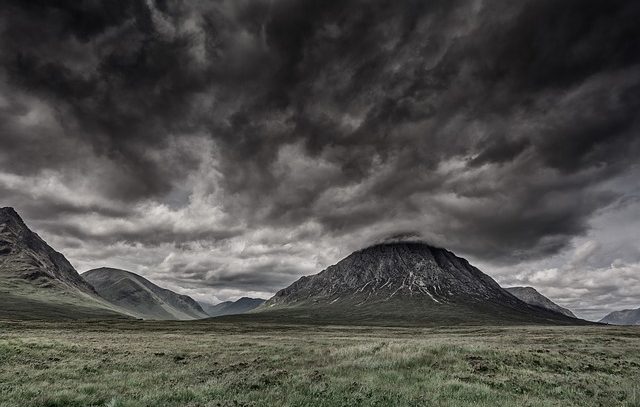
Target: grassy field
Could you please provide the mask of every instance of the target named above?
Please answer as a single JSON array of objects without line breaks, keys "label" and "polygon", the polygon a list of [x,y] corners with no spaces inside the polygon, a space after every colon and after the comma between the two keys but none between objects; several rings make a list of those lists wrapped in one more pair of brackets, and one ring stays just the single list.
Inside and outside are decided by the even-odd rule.
[{"label": "grassy field", "polygon": [[71,322],[65,323],[25,322],[0,322],[0,406],[193,406],[471,406],[640,406],[640,329],[597,326],[577,327],[482,327],[434,328],[329,327],[210,322]]},{"label": "grassy field", "polygon": [[0,267],[0,320],[5,319],[25,320],[42,319],[64,320],[85,319],[130,319],[117,311],[123,311],[103,300],[77,290],[70,290],[69,287],[55,280],[42,278],[34,280],[27,280],[15,276],[14,270]]}]

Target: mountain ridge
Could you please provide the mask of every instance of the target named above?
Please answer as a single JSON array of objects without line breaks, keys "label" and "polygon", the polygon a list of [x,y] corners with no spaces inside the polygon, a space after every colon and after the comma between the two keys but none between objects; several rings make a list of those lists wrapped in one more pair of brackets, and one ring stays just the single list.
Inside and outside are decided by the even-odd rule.
[{"label": "mountain ridge", "polygon": [[640,325],[640,308],[636,309],[627,309],[618,311],[614,311],[608,314],[598,322],[614,325]]},{"label": "mountain ridge", "polygon": [[102,267],[87,271],[81,275],[87,282],[91,284],[102,297],[113,304],[125,309],[131,314],[144,319],[177,320],[199,319],[209,317],[198,303],[189,296],[176,293],[168,289],[159,286],[138,274],[125,270],[114,268]]},{"label": "mountain ridge", "polygon": [[576,318],[572,311],[555,303],[532,287],[514,286],[516,287],[505,287],[506,290],[521,300],[529,304],[543,307],[563,314],[572,318]]}]

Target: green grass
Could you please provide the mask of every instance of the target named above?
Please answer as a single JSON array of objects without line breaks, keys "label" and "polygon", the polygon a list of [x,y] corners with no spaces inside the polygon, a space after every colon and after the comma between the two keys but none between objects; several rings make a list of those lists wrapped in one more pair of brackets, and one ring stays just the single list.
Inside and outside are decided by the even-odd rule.
[{"label": "green grass", "polygon": [[597,326],[575,327],[532,327],[385,328],[379,327],[279,325],[204,321],[200,322],[75,322],[71,323],[19,322],[0,322],[0,406],[155,406],[417,406],[640,406],[640,329]]},{"label": "green grass", "polygon": [[132,318],[118,312],[116,308],[105,301],[65,286],[61,283],[51,279],[41,279],[34,281],[28,281],[11,275],[9,271],[3,268],[0,272],[0,319],[26,320],[39,319],[62,320],[87,319],[128,319]]},{"label": "green grass", "polygon": [[482,303],[468,301],[460,297],[457,302],[435,303],[418,296],[407,296],[388,298],[367,299],[367,295],[355,295],[335,305],[303,301],[299,304],[271,307],[267,306],[258,308],[245,314],[222,316],[220,319],[230,323],[245,322],[281,323],[294,321],[299,324],[318,325],[357,325],[368,325],[417,327],[463,325],[529,325],[533,324],[548,325],[589,325],[593,323],[568,317],[542,308],[532,307],[522,303],[522,307],[514,307],[509,304],[486,301]]}]

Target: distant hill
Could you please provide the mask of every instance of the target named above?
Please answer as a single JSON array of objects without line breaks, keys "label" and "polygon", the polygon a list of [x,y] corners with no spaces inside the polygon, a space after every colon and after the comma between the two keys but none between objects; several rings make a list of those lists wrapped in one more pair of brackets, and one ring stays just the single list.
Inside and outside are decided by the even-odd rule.
[{"label": "distant hill", "polygon": [[572,318],[577,318],[569,309],[559,306],[546,297],[541,294],[533,287],[509,287],[504,289],[506,290],[521,300],[531,305],[539,306],[565,315]]},{"label": "distant hill", "polygon": [[269,320],[284,319],[303,322],[350,323],[405,325],[501,324],[508,323],[575,324],[588,323],[541,307],[529,305],[500,287],[495,281],[463,259],[446,250],[418,242],[397,242],[377,245],[355,252],[336,264],[313,276],[305,276],[279,292],[252,313],[241,316],[245,318]]},{"label": "distant hill", "polygon": [[614,325],[640,325],[640,308],[636,309],[631,309],[613,312],[607,315],[602,319],[598,322]]},{"label": "distant hill", "polygon": [[35,233],[30,230],[13,208],[0,208],[0,317],[20,319],[46,319],[125,318],[121,310],[100,298],[94,288],[83,279],[64,256],[52,248]]},{"label": "distant hill", "polygon": [[265,303],[264,299],[251,298],[247,297],[243,297],[235,301],[226,301],[214,305],[204,302],[200,302],[200,304],[206,313],[210,316],[214,317],[218,316],[242,314],[250,311]]},{"label": "distant hill", "polygon": [[198,303],[189,296],[178,294],[170,290],[162,288],[139,275],[128,271],[111,268],[98,268],[83,273],[82,277],[96,289],[100,296],[115,305],[126,310],[131,314],[144,319],[167,320],[184,320],[206,318],[208,316]]}]

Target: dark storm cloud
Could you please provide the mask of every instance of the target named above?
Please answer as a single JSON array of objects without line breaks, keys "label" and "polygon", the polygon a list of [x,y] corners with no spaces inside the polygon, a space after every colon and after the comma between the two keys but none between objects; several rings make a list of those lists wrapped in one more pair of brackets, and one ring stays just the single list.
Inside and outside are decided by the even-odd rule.
[{"label": "dark storm cloud", "polygon": [[[206,88],[203,70],[193,69],[188,53],[188,39],[180,36],[169,38],[158,33],[151,20],[150,10],[144,2],[61,2],[9,2],[3,9],[2,63],[9,86],[39,97],[52,104],[62,132],[74,143],[91,147],[96,155],[104,156],[123,169],[122,179],[103,180],[116,185],[109,191],[120,198],[135,199],[170,190],[173,173],[183,175],[180,167],[166,168],[145,156],[147,149],[165,145],[167,135],[190,128],[189,116],[194,94]],[[56,153],[52,157],[50,151],[29,155],[45,161],[42,165],[60,166],[60,155],[74,155],[74,145],[50,143],[46,146]],[[9,144],[22,147],[20,141]],[[17,158],[25,154],[13,154]]]},{"label": "dark storm cloud", "polygon": [[[7,174],[26,177],[54,174],[94,194],[92,199],[75,205],[50,197],[56,206],[27,202],[13,186],[6,199],[21,202],[34,219],[61,213],[88,213],[133,222],[141,213],[125,209],[147,201],[179,208],[198,202],[202,208],[210,190],[227,215],[239,222],[229,230],[249,231],[253,228],[296,228],[311,221],[322,228],[309,239],[354,239],[348,246],[411,231],[443,245],[488,260],[507,263],[558,253],[575,237],[586,233],[593,215],[631,190],[613,181],[630,173],[640,151],[640,24],[640,3],[628,0],[506,1],[222,1],[202,3],[166,1],[86,1],[7,1],[0,13],[0,143],[0,168]],[[173,225],[93,232],[74,223],[61,223],[59,230],[82,239],[150,244],[233,238],[211,223],[177,232]],[[200,174],[203,166],[214,168],[220,176],[213,181]],[[214,143],[210,150],[200,147],[202,137]],[[201,181],[195,194],[193,177]]]},{"label": "dark storm cloud", "polygon": [[[590,189],[628,167],[638,149],[638,50],[635,19],[639,14],[638,6],[627,1],[612,4],[532,2],[519,8],[505,6],[505,15],[496,15],[497,6],[473,11],[469,4],[442,3],[413,12],[414,24],[404,26],[407,3],[379,3],[367,10],[346,4],[336,10],[327,7],[330,17],[312,12],[313,19],[305,20],[294,7],[292,21],[288,38],[297,39],[283,48],[291,50],[285,63],[289,66],[294,59],[296,68],[284,87],[294,127],[291,131],[310,157],[322,156],[340,167],[340,174],[330,182],[332,187],[359,183],[373,173],[375,157],[393,168],[358,198],[375,202],[364,209],[358,201],[351,210],[316,212],[313,204],[327,188],[326,179],[297,191],[294,203],[282,195],[254,201],[269,206],[266,222],[297,222],[313,216],[338,233],[373,223],[372,219],[428,210],[403,199],[417,193],[436,193],[453,190],[462,197],[476,197],[479,192],[494,202],[460,214],[443,206],[439,208],[444,218],[455,216],[459,226],[448,230],[458,235],[469,229],[478,240],[460,247],[490,256],[503,256],[519,249],[535,256],[555,252],[587,228],[586,221],[593,211],[611,201],[612,195]],[[485,164],[504,165],[522,157],[522,162],[508,169],[492,168],[483,175],[500,179],[483,190],[483,183],[454,185],[435,171],[440,163],[452,158],[469,159],[470,166]],[[271,174],[231,178],[232,186],[261,196],[274,190],[279,180]],[[355,129],[344,129],[342,113],[362,116]],[[459,34],[453,34],[463,19],[476,20],[476,25]],[[246,152],[252,157],[274,154],[273,146]],[[431,27],[420,32],[417,21]],[[241,122],[255,130],[255,121]]]},{"label": "dark storm cloud", "polygon": [[216,230],[207,229],[201,230],[196,229],[180,230],[176,230],[171,227],[174,225],[155,225],[147,226],[145,225],[137,227],[133,230],[129,228],[114,228],[106,233],[97,233],[91,229],[91,225],[65,225],[61,226],[58,222],[52,224],[42,223],[42,229],[49,232],[61,233],[67,236],[75,238],[87,242],[93,241],[97,243],[110,244],[121,242],[132,244],[141,244],[151,246],[155,246],[165,243],[185,243],[197,241],[205,241],[213,243],[241,235],[243,230],[230,229]]}]

